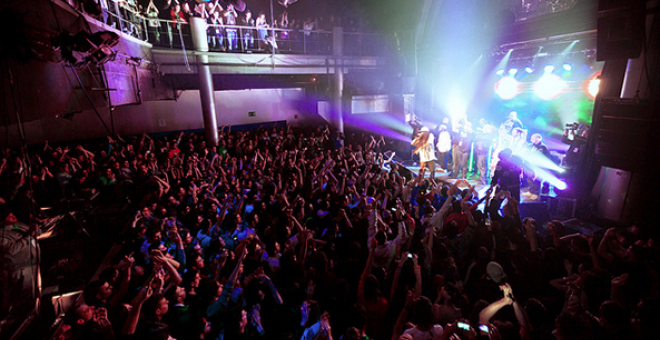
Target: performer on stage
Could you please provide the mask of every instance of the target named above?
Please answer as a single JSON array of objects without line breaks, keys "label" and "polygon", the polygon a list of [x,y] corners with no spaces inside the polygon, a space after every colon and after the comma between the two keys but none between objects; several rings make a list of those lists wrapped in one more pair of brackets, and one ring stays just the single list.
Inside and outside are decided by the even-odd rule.
[{"label": "performer on stage", "polygon": [[454,167],[453,177],[465,179],[468,177],[468,160],[470,155],[472,140],[472,131],[471,124],[466,120],[461,123],[461,125],[455,137],[455,146],[453,150],[456,155],[456,163]]},{"label": "performer on stage", "polygon": [[503,132],[507,134],[512,135],[513,131],[513,129],[518,128],[523,129],[523,125],[521,121],[518,119],[516,111],[511,111],[507,120],[503,123],[502,122],[501,130],[503,130]]},{"label": "performer on stage", "polygon": [[445,124],[441,124],[438,128],[439,133],[438,134],[438,141],[436,147],[437,147],[440,165],[444,172],[448,168],[448,156],[452,148],[452,140],[451,135],[447,129],[447,127]]},{"label": "performer on stage", "polygon": [[526,139],[526,130],[523,129],[523,125],[521,121],[517,118],[517,111],[511,111],[509,115],[507,120],[501,124],[500,129],[500,135],[498,145],[498,149],[501,150],[508,148],[512,149],[513,153],[517,153],[517,148],[523,144]]},{"label": "performer on stage", "polygon": [[430,176],[433,180],[435,173],[435,160],[436,160],[434,148],[435,146],[433,133],[432,135],[428,127],[425,126],[421,128],[419,133],[411,143],[415,148],[413,152],[415,154],[419,154],[420,162],[419,179],[424,178],[426,168],[428,167],[431,173]]},{"label": "performer on stage", "polygon": [[479,122],[479,126],[476,130],[475,139],[475,152],[477,163],[477,168],[479,172],[479,181],[486,186],[489,176],[488,171],[488,158],[497,135],[497,128],[482,118]]},{"label": "performer on stage", "polygon": [[527,130],[524,130],[522,122],[517,117],[517,112],[511,111],[507,120],[501,124],[499,131],[499,136],[496,148],[492,155],[491,172],[493,172],[499,161],[499,153],[505,149],[509,149],[514,154],[519,154],[526,140],[527,134]]}]

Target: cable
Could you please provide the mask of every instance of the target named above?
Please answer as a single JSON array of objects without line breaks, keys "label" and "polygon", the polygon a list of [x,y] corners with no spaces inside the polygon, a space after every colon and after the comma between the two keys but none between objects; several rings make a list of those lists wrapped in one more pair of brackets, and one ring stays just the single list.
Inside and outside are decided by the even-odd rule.
[{"label": "cable", "polygon": [[[31,177],[32,171],[32,167],[27,147],[24,131],[22,116],[22,100],[20,90],[20,84],[18,64],[14,60],[14,66],[16,70],[16,76],[14,80],[9,63],[6,56],[5,61],[9,78],[9,82],[11,89],[11,94],[16,116],[19,139],[21,147],[24,151],[25,174],[28,183],[27,186],[31,193],[33,189]],[[31,280],[32,298],[36,299],[38,292],[40,296],[40,289],[37,282],[38,274],[40,270],[40,253],[36,237],[36,231],[33,227],[34,223],[31,211],[36,210],[32,199],[30,199],[26,208],[28,212],[28,240],[29,264],[31,272]],[[32,266],[35,260],[32,250],[31,249],[34,243],[36,258],[36,266]],[[39,306],[35,301],[34,310]],[[15,88],[17,93],[17,99],[14,93]],[[18,98],[18,104],[16,101]]]},{"label": "cable", "polygon": [[182,48],[185,65],[188,71],[190,72],[191,70],[187,56],[184,40],[182,35],[181,24],[182,23],[177,23],[177,29],[179,33],[180,40]]},{"label": "cable", "polygon": [[115,133],[113,108],[112,105],[111,95],[108,77],[107,76],[107,72],[104,64],[101,65],[103,73],[101,73],[102,79],[104,83],[104,85],[107,90],[107,97],[109,113],[111,121],[111,127],[113,136]]}]

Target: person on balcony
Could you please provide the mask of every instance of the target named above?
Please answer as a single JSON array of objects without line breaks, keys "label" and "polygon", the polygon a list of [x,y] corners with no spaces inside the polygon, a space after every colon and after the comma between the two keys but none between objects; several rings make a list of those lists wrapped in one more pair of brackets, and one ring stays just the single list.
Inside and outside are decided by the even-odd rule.
[{"label": "person on balcony", "polygon": [[171,15],[171,20],[175,22],[172,23],[174,29],[176,30],[181,23],[187,23],[187,21],[181,8],[181,5],[177,4],[171,9],[170,13]]},{"label": "person on balcony", "polygon": [[208,38],[209,46],[215,49],[225,50],[224,41],[224,26],[222,17],[219,11],[214,11],[211,16],[208,20]]},{"label": "person on balcony", "polygon": [[258,38],[258,42],[259,50],[265,50],[267,34],[267,30],[269,26],[266,20],[265,14],[262,12],[257,18],[255,23],[257,28]]},{"label": "person on balcony", "polygon": [[[254,30],[250,28],[243,28],[242,33],[243,50],[246,51],[250,49],[254,48]],[[255,27],[255,20],[252,16],[251,10],[246,10],[245,15],[241,20],[241,24],[244,26]]]},{"label": "person on balcony", "polygon": [[311,48],[311,44],[312,38],[311,34],[313,30],[317,27],[318,22],[316,18],[312,21],[312,19],[310,16],[303,24],[304,38],[305,52],[307,52],[312,49]]},{"label": "person on balcony", "polygon": [[234,8],[234,4],[228,4],[225,13],[224,12],[226,26],[227,25],[231,27],[226,29],[227,37],[227,46],[228,50],[232,51],[238,49],[237,40],[237,31],[235,27],[236,23],[237,14]]}]

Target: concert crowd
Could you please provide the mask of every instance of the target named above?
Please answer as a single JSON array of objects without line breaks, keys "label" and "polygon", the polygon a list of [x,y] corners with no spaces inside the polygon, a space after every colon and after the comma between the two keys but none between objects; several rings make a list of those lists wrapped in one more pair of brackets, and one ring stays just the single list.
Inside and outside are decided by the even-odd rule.
[{"label": "concert crowd", "polygon": [[[361,131],[345,135],[326,128],[299,129],[286,126],[243,131],[220,127],[218,147],[207,146],[202,134],[177,134],[158,138],[147,136],[110,136],[106,141],[44,147],[38,150],[3,149],[0,171],[3,229],[35,223],[48,217],[38,207],[57,206],[58,202],[97,194],[107,202],[129,202],[131,216],[119,240],[122,249],[96,279],[87,284],[79,302],[67,311],[59,337],[77,339],[406,339],[655,339],[660,329],[658,230],[642,225],[608,229],[594,235],[571,234],[560,220],[538,225],[534,219],[519,214],[517,194],[491,187],[481,198],[468,181],[417,178],[385,155],[387,139]],[[3,238],[3,252],[9,243]]]}]

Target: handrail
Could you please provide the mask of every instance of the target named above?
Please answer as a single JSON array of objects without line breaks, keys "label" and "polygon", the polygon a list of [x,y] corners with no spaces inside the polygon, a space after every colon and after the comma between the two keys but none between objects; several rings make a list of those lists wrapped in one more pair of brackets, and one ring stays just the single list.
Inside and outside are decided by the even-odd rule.
[{"label": "handrail", "polygon": [[[261,27],[241,25],[213,24],[208,24],[207,35],[210,52],[271,53],[275,47],[276,53],[327,55],[332,55],[332,31],[318,30],[306,30],[302,28]],[[176,49],[192,46],[192,39],[190,35],[190,28],[188,22],[148,17],[119,1],[115,0],[107,0],[108,8],[102,8],[102,18],[96,19],[124,33],[151,44],[156,47],[164,47]],[[355,56],[370,56],[379,55],[383,44],[381,39],[372,39],[383,35],[378,33],[352,32],[344,32],[344,43],[343,54]]]}]

